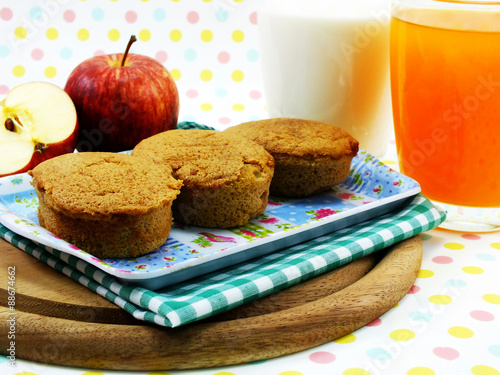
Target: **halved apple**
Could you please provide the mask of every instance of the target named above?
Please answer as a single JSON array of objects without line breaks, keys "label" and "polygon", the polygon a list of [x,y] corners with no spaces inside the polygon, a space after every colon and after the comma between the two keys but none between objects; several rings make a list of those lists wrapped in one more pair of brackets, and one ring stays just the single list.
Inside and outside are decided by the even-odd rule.
[{"label": "halved apple", "polygon": [[11,90],[0,104],[0,177],[28,171],[43,161],[56,156],[75,151],[78,135],[78,121],[75,107],[71,99],[62,88],[47,82],[30,82],[17,86]]}]

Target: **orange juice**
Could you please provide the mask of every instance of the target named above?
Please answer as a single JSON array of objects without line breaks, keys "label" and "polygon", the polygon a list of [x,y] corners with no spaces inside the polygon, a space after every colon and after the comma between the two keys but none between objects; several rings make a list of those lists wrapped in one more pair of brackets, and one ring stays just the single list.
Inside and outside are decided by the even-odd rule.
[{"label": "orange juice", "polygon": [[391,23],[391,81],[395,131],[399,162],[401,171],[419,182],[424,195],[433,200],[460,206],[485,207],[500,207],[500,13],[473,13],[415,9],[400,12],[394,11]]}]

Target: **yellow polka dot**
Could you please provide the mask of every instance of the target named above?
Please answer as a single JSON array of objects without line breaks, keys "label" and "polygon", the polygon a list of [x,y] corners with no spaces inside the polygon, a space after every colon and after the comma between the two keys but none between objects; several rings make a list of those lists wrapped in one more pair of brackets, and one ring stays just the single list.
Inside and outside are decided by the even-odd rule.
[{"label": "yellow polka dot", "polygon": [[17,27],[14,31],[14,36],[18,39],[23,39],[27,37],[28,33],[26,29],[27,28],[21,27]]},{"label": "yellow polka dot", "polygon": [[119,30],[115,29],[111,29],[108,33],[108,36],[109,40],[114,41],[118,41],[120,37],[120,33]]},{"label": "yellow polka dot", "polygon": [[474,375],[500,375],[500,371],[492,367],[484,365],[476,365],[471,368],[471,373]]},{"label": "yellow polka dot", "polygon": [[500,250],[500,243],[493,243],[492,242],[491,247],[495,249]]},{"label": "yellow polka dot", "polygon": [[450,242],[445,244],[444,247],[451,250],[460,250],[464,248],[465,246],[463,244]]},{"label": "yellow polka dot", "polygon": [[434,276],[434,272],[430,270],[426,270],[420,269],[417,276],[419,278],[429,278],[433,276]]},{"label": "yellow polka dot", "polygon": [[177,81],[181,79],[181,74],[180,70],[176,69],[171,69],[170,72],[171,75],[175,82],[176,81]]},{"label": "yellow polka dot", "polygon": [[463,267],[462,270],[463,271],[469,274],[481,274],[485,271],[482,268],[473,266],[465,266],[467,267]]},{"label": "yellow polka dot", "polygon": [[23,66],[19,65],[16,65],[12,70],[13,75],[16,77],[20,77],[24,76],[25,72],[25,68]]},{"label": "yellow polka dot", "polygon": [[[169,373],[165,372],[152,372],[150,373],[145,374],[147,375],[170,375]],[[144,1],[146,0],[142,0]]]},{"label": "yellow polka dot", "polygon": [[486,294],[482,296],[483,300],[489,303],[494,304],[500,304],[500,295],[496,294]]},{"label": "yellow polka dot", "polygon": [[[206,3],[213,1],[211,0],[203,0],[204,2],[208,2]],[[176,0],[172,0],[175,1],[176,1]],[[180,0],[177,0],[178,1]]]},{"label": "yellow polka dot", "polygon": [[241,104],[237,103],[239,104],[234,104],[232,107],[233,110],[239,112],[241,112],[245,110],[245,106],[242,104]]},{"label": "yellow polka dot", "polygon": [[51,66],[48,66],[44,71],[45,76],[48,78],[53,78],[55,77],[57,73],[57,69],[55,67]]},{"label": "yellow polka dot", "polygon": [[244,73],[240,70],[236,70],[231,74],[231,78],[236,82],[240,82],[243,81],[244,77]]},{"label": "yellow polka dot", "polygon": [[200,105],[200,109],[204,111],[209,111],[213,109],[213,106],[209,103],[204,103]]},{"label": "yellow polka dot", "polygon": [[176,29],[175,29],[170,32],[170,38],[173,42],[177,42],[181,40],[182,38],[182,34],[180,30]]},{"label": "yellow polka dot", "polygon": [[14,375],[37,375],[37,373],[32,372],[28,371],[24,371],[22,372],[18,372]]},{"label": "yellow polka dot", "polygon": [[89,36],[90,35],[88,30],[86,29],[79,29],[77,33],[77,38],[82,41],[84,41],[88,40]]},{"label": "yellow polka dot", "polygon": [[452,336],[458,338],[469,338],[473,336],[475,336],[474,335],[473,331],[468,328],[459,326],[453,326],[455,327],[451,327],[448,329],[448,333]]},{"label": "yellow polka dot", "polygon": [[245,36],[244,37],[244,33],[240,30],[235,30],[232,35],[232,40],[238,43],[239,43],[243,41]]},{"label": "yellow polka dot", "polygon": [[453,299],[451,297],[444,295],[434,295],[429,297],[429,301],[434,304],[443,305],[449,304],[449,303],[453,302]]},{"label": "yellow polka dot", "polygon": [[232,372],[218,372],[213,375],[236,375]]},{"label": "yellow polka dot", "polygon": [[370,375],[370,371],[369,373],[367,370],[360,368],[348,368],[350,369],[346,369],[342,374],[343,375]]},{"label": "yellow polka dot", "polygon": [[57,30],[58,29],[52,28],[48,28],[46,32],[46,36],[49,40],[53,40],[57,39],[59,34]]},{"label": "yellow polka dot", "polygon": [[349,334],[335,340],[334,341],[335,343],[344,344],[351,343],[355,341],[356,340],[356,336],[352,334]]},{"label": "yellow polka dot", "polygon": [[232,0],[237,3],[241,3],[244,1],[242,0]]},{"label": "yellow polka dot", "polygon": [[105,374],[99,371],[89,371],[82,374],[83,375],[103,375]]},{"label": "yellow polka dot", "polygon": [[412,331],[407,329],[398,329],[393,331],[389,334],[390,338],[396,341],[408,341],[414,338],[416,334]]},{"label": "yellow polka dot", "polygon": [[407,375],[435,375],[435,371],[427,367],[417,367],[410,369],[407,373]]},{"label": "yellow polka dot", "polygon": [[151,32],[147,29],[144,29],[140,31],[138,35],[140,40],[145,42],[150,40],[151,36]]},{"label": "yellow polka dot", "polygon": [[213,35],[212,31],[208,30],[203,30],[201,34],[201,37],[202,41],[207,42],[208,42],[212,41],[213,37]]},{"label": "yellow polka dot", "polygon": [[213,77],[213,75],[211,71],[207,69],[205,69],[200,73],[200,77],[203,81],[207,82],[211,80]]}]

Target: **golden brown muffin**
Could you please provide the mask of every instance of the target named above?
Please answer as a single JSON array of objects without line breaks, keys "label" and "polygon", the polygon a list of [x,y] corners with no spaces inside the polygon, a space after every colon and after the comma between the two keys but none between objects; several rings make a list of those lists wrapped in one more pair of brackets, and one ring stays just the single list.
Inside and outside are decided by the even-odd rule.
[{"label": "golden brown muffin", "polygon": [[254,141],[263,146],[275,159],[275,171],[270,190],[271,195],[291,197],[304,197],[325,191],[345,180],[349,174],[351,161],[358,151],[358,141],[345,131],[338,127],[322,122],[308,120],[285,118],[275,118],[245,123],[225,129],[224,133],[238,135]]},{"label": "golden brown muffin", "polygon": [[87,153],[72,153],[50,159],[40,164],[28,173],[33,177],[33,184],[39,199],[39,220],[41,225],[56,235],[99,258],[123,258],[136,257],[153,251],[161,246],[168,238],[172,223],[171,203],[179,193],[182,183],[172,177],[172,172],[168,166],[156,165],[149,160],[128,155],[103,152],[91,152]]},{"label": "golden brown muffin", "polygon": [[215,228],[227,228],[243,225],[251,218],[265,211],[268,202],[269,188],[274,169],[274,159],[264,148],[253,142],[240,137],[209,130],[170,130],[141,141],[134,149],[132,155],[150,157],[158,164],[166,164],[172,167],[174,177],[183,181],[181,192],[172,207],[174,219],[185,224]]}]

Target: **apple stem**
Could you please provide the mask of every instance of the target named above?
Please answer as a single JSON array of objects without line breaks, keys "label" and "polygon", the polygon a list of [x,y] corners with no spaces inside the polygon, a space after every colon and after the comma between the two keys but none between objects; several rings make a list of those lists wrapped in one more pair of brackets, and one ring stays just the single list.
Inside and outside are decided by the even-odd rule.
[{"label": "apple stem", "polygon": [[125,63],[127,56],[132,44],[136,41],[137,41],[137,39],[135,35],[131,35],[131,36],[127,45],[126,49],[122,58],[121,65],[123,67]]}]

